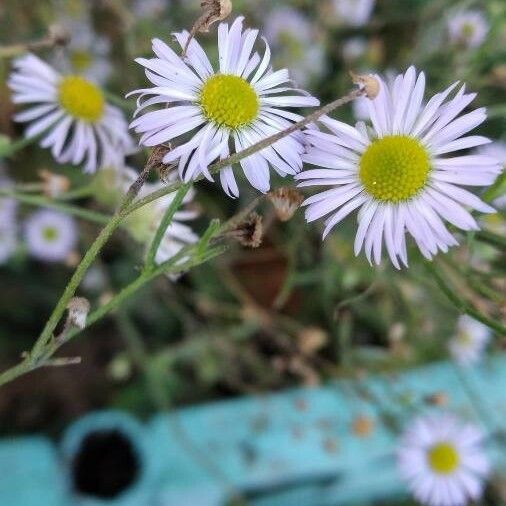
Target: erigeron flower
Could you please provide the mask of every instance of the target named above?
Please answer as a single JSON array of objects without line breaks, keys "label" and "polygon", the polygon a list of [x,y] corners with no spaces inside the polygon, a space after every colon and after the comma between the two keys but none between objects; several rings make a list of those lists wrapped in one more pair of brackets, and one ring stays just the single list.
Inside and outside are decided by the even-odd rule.
[{"label": "erigeron flower", "polygon": [[65,260],[73,251],[77,242],[77,228],[75,220],[71,217],[65,214],[53,210],[43,209],[34,213],[26,220],[24,234],[26,246],[30,255],[40,260],[51,262],[57,262]]},{"label": "erigeron flower", "polygon": [[[198,217],[198,211],[189,207],[196,195],[192,188],[186,195],[182,203],[182,208],[175,213],[172,221],[165,233],[155,258],[155,263],[160,264],[170,259],[184,247],[197,241],[198,237],[186,223]],[[123,226],[136,241],[147,246],[150,244],[163,216],[175,197],[175,192],[166,195],[146,205],[134,212],[125,219]],[[114,205],[120,201],[138,176],[136,171],[128,167],[123,167],[115,170],[102,171],[97,177],[98,199],[102,197],[106,203]],[[139,194],[139,199],[165,186],[165,183],[144,183]],[[173,172],[165,182],[169,184],[177,178],[177,174]],[[111,195],[111,188],[116,191],[116,195]]]},{"label": "erigeron flower", "polygon": [[333,0],[333,6],[336,14],[341,22],[347,25],[356,27],[365,25],[369,20],[375,5],[375,0]]},{"label": "erigeron flower", "polygon": [[468,48],[475,48],[481,45],[486,38],[489,28],[489,24],[485,17],[480,11],[473,10],[459,12],[451,16],[448,20],[448,29],[451,42],[458,44],[462,44]]},{"label": "erigeron flower", "polygon": [[[140,144],[153,147],[171,141],[191,132],[192,137],[166,154],[163,160],[165,164],[177,163],[180,177],[187,183],[201,174],[213,181],[207,167],[217,159],[222,159],[288,127],[303,117],[285,109],[318,105],[318,100],[300,91],[289,87],[288,70],[272,72],[269,66],[271,53],[267,43],[263,57],[252,51],[258,35],[258,30],[243,30],[243,18],[239,16],[230,27],[225,23],[220,24],[218,30],[219,72],[215,72],[201,46],[193,39],[189,45],[186,59],[182,58],[160,40],[153,40],[153,50],[157,57],[152,59],[137,59],[146,69],[146,76],[156,87],[134,91],[140,95],[135,119],[130,126],[141,135]],[[297,132],[240,161],[247,180],[260,191],[267,192],[270,187],[270,166],[283,176],[301,171],[304,136],[301,132]],[[224,191],[230,196],[237,197],[239,190],[231,167],[226,167],[219,174]],[[180,46],[184,47],[189,34],[184,32],[174,35]],[[161,104],[161,109],[145,113],[144,108]]]},{"label": "erigeron flower", "polygon": [[106,82],[112,71],[112,66],[109,60],[110,48],[110,42],[106,37],[99,35],[94,31],[91,20],[86,16],[80,17],[64,17],[59,23],[71,35],[69,43],[63,48],[55,53],[53,60],[53,65],[58,69],[67,74],[74,74],[79,75],[95,83],[102,84]]},{"label": "erigeron flower", "polygon": [[123,114],[118,108],[108,104],[101,90],[95,84],[78,75],[61,75],[40,59],[31,53],[14,60],[14,72],[10,75],[8,83],[13,93],[13,102],[17,104],[30,104],[29,108],[15,115],[15,121],[31,123],[25,131],[25,136],[29,138],[43,135],[39,145],[45,148],[50,148],[53,155],[59,163],[84,164],[84,172],[92,172],[104,166],[115,166],[123,162],[124,155],[132,146]]},{"label": "erigeron flower", "polygon": [[489,474],[489,464],[482,446],[484,435],[479,428],[471,424],[464,424],[452,416],[447,414],[418,417],[412,422],[402,437],[397,454],[398,470],[416,499],[423,504],[434,506],[463,506],[482,496],[484,478]]},{"label": "erigeron flower", "polygon": [[456,362],[463,366],[470,366],[478,363],[481,359],[492,334],[488,327],[466,315],[462,315],[459,319],[457,324],[456,333],[449,342],[448,347],[451,355]]},{"label": "erigeron flower", "polygon": [[397,77],[392,86],[387,86],[379,76],[375,76],[380,84],[380,91],[377,97],[368,103],[372,127],[368,128],[361,121],[354,127],[327,117],[321,120],[331,133],[312,130],[306,131],[310,146],[303,158],[305,162],[322,168],[304,171],[296,176],[302,186],[331,186],[329,190],[317,194],[305,200],[307,222],[313,221],[327,215],[324,238],[342,219],[358,208],[358,226],[354,249],[357,256],[363,247],[369,262],[381,263],[383,243],[395,268],[400,268],[400,262],[407,266],[406,232],[412,236],[421,252],[429,260],[440,250],[445,251],[458,242],[445,226],[444,220],[465,231],[478,229],[478,225],[466,207],[487,213],[495,210],[461,186],[489,186],[502,169],[495,158],[479,155],[453,156],[454,152],[491,142],[487,138],[475,135],[462,136],[485,121],[485,109],[481,108],[459,116],[477,95],[465,93],[465,86],[461,87],[452,99],[446,100],[458,82],[431,98],[424,108],[422,104],[425,86],[425,73],[417,74],[413,66],[406,73]]},{"label": "erigeron flower", "polygon": [[290,73],[298,85],[306,85],[312,78],[320,76],[324,69],[325,50],[316,36],[316,32],[310,20],[299,10],[286,6],[281,6],[271,11],[266,18],[264,29],[265,37],[273,49],[275,56],[274,61],[290,68]]}]

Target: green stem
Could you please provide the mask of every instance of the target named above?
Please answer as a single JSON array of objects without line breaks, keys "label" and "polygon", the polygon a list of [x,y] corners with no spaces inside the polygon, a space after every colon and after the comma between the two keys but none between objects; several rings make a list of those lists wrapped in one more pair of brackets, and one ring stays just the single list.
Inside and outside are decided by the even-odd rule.
[{"label": "green stem", "polygon": [[505,237],[488,230],[482,230],[475,233],[476,239],[489,244],[500,249],[502,251],[506,251],[506,239]]},{"label": "green stem", "polygon": [[13,198],[23,203],[34,206],[50,208],[85,219],[89,221],[101,224],[107,224],[112,217],[98,212],[85,209],[47,198],[43,196],[23,193],[6,189],[0,189],[0,197]]},{"label": "green stem", "polygon": [[144,269],[148,271],[153,269],[155,265],[155,260],[156,254],[160,246],[161,242],[177,211],[191,187],[191,184],[186,183],[182,185],[180,189],[177,192],[169,206],[166,210],[164,215],[156,231],[155,235],[147,252]]},{"label": "green stem", "polygon": [[501,336],[506,335],[506,327],[500,322],[494,320],[483,314],[472,306],[469,302],[459,297],[453,287],[449,286],[446,282],[438,266],[433,262],[428,261],[424,264],[427,270],[432,276],[441,290],[459,311],[468,315],[479,321],[490,328],[495,331]]},{"label": "green stem", "polygon": [[25,147],[26,147],[39,140],[39,139],[44,133],[37,136],[31,137],[25,137],[18,140],[14,142],[12,142],[7,146],[0,152],[0,159],[5,158],[9,158],[17,152]]}]

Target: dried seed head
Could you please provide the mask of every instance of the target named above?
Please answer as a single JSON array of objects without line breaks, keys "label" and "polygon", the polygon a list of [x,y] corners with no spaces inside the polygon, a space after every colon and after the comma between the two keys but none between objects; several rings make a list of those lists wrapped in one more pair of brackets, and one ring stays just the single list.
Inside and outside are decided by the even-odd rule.
[{"label": "dried seed head", "polygon": [[38,172],[38,174],[42,181],[43,189],[43,193],[50,198],[54,198],[59,196],[69,190],[71,184],[69,178],[52,172],[45,169],[43,169]]},{"label": "dried seed head", "polygon": [[202,0],[201,5],[203,12],[201,16],[197,20],[193,26],[182,53],[183,57],[185,54],[191,41],[197,33],[208,32],[211,26],[215,23],[223,20],[231,14],[232,10],[232,0]]},{"label": "dried seed head", "polygon": [[374,76],[370,74],[366,75],[360,75],[356,74],[352,71],[350,71],[350,75],[354,84],[358,85],[361,90],[363,90],[366,97],[372,100],[378,96],[380,89],[380,85],[378,80]]},{"label": "dried seed head", "polygon": [[255,212],[253,212],[244,219],[235,225],[235,228],[229,231],[226,235],[235,239],[243,246],[253,248],[257,248],[261,245],[263,236],[263,228],[262,217]]},{"label": "dried seed head", "polygon": [[80,297],[73,297],[67,305],[68,315],[67,320],[68,324],[69,324],[80,329],[84,328],[86,324],[86,319],[90,309],[90,304],[86,298]]},{"label": "dried seed head", "polygon": [[327,333],[320,328],[316,327],[308,327],[299,332],[297,337],[297,341],[298,347],[302,354],[307,355],[313,355],[327,343],[328,339]]},{"label": "dried seed head", "polygon": [[444,392],[436,392],[434,393],[426,396],[424,399],[427,404],[442,407],[446,406],[448,403],[448,395]]},{"label": "dried seed head", "polygon": [[282,187],[269,193],[268,197],[274,208],[277,216],[280,221],[285,222],[291,219],[304,200],[303,196],[295,189],[291,187]]},{"label": "dried seed head", "polygon": [[353,434],[359,437],[368,437],[372,432],[374,428],[374,421],[370,418],[363,415],[359,415],[353,420],[352,424],[352,428]]}]

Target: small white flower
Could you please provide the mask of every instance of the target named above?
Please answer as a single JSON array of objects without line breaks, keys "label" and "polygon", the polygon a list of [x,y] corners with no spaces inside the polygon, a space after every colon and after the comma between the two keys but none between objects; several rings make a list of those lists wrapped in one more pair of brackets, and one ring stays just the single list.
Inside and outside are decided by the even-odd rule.
[{"label": "small white flower", "polygon": [[[146,76],[156,87],[134,91],[139,95],[137,115],[150,105],[162,105],[161,109],[141,115],[130,124],[141,136],[140,143],[146,146],[154,146],[171,141],[192,131],[192,138],[166,154],[163,160],[166,165],[177,161],[180,176],[186,183],[201,174],[213,181],[207,167],[215,160],[227,158],[230,153],[243,150],[249,146],[288,127],[303,117],[285,109],[292,107],[318,106],[318,100],[300,91],[287,87],[289,76],[287,70],[271,71],[269,65],[271,52],[267,44],[263,58],[253,50],[259,30],[243,30],[241,16],[230,27],[225,23],[220,24],[218,30],[219,72],[214,71],[204,51],[195,39],[191,41],[184,60],[160,40],[153,40],[153,50],[158,58],[148,60],[140,58],[136,61],[146,68]],[[244,159],[240,163],[249,182],[260,191],[267,192],[270,187],[270,166],[281,175],[295,174],[301,170],[304,136],[297,132]],[[232,197],[238,196],[239,190],[231,167],[225,167],[219,175],[225,192]],[[184,48],[189,33],[184,32],[175,34],[178,43]]]},{"label": "small white flower", "polygon": [[62,76],[36,56],[29,54],[14,60],[14,72],[10,75],[8,84],[13,92],[13,102],[17,104],[30,104],[31,107],[15,116],[15,121],[31,123],[24,133],[27,138],[44,134],[39,144],[45,148],[50,148],[55,159],[60,163],[84,164],[84,172],[92,172],[104,166],[115,166],[123,162],[124,155],[132,146],[125,119],[121,111],[117,108],[108,104],[102,92],[95,84],[77,75]]},{"label": "small white flower", "polygon": [[150,18],[161,15],[169,6],[169,0],[133,0],[131,6],[132,12],[136,18],[142,19],[146,18]]},{"label": "small white flower", "polygon": [[368,103],[372,129],[360,122],[354,127],[330,118],[322,118],[322,122],[331,132],[325,133],[314,129],[305,132],[311,145],[303,158],[305,162],[324,168],[304,171],[296,176],[302,186],[331,186],[329,190],[316,194],[305,201],[307,222],[331,215],[325,223],[324,238],[341,220],[360,207],[354,250],[357,256],[363,247],[369,262],[381,263],[383,243],[394,266],[400,268],[400,261],[407,266],[406,232],[412,236],[422,254],[429,260],[440,250],[445,252],[458,242],[445,226],[444,220],[465,231],[478,229],[478,224],[465,207],[487,213],[494,212],[493,208],[460,186],[489,186],[502,169],[495,158],[479,155],[448,156],[447,154],[491,142],[487,138],[480,136],[462,136],[486,120],[485,108],[481,108],[459,116],[474,98],[476,94],[465,94],[465,86],[461,87],[452,99],[445,101],[457,83],[431,98],[424,108],[422,104],[425,86],[425,75],[410,67],[404,75],[398,75],[392,86],[387,86],[379,76],[375,76],[380,85],[379,95]]},{"label": "small white flower", "polygon": [[51,262],[56,262],[65,260],[74,249],[77,242],[77,229],[76,224],[73,218],[69,216],[56,211],[43,209],[36,212],[27,219],[25,225],[25,241],[29,254],[40,260]]},{"label": "small white flower", "polygon": [[466,315],[459,317],[455,336],[449,342],[448,347],[453,359],[462,366],[469,366],[478,363],[481,359],[491,336],[490,330],[483,324]]},{"label": "small white flower", "polygon": [[304,85],[312,78],[321,75],[324,69],[324,49],[315,36],[315,31],[310,21],[303,13],[296,9],[284,6],[273,10],[267,17],[264,29],[266,39],[271,45],[276,54],[275,61],[287,66],[297,84]]},{"label": "small white flower", "polygon": [[[18,243],[17,236],[17,222],[16,218],[17,204],[15,200],[16,199],[0,197],[0,265],[6,263],[15,251]],[[0,188],[5,189],[12,186],[12,182],[3,172],[1,164],[0,167]]]},{"label": "small white flower", "polygon": [[481,12],[473,10],[459,12],[451,17],[448,21],[448,29],[451,42],[458,44],[462,44],[469,48],[475,48],[481,45],[486,38],[489,28],[489,24],[485,17]]},{"label": "small white flower", "polygon": [[368,45],[367,40],[362,37],[352,37],[344,42],[342,48],[342,53],[345,60],[355,60],[362,57],[366,53]]},{"label": "small white flower", "polygon": [[463,424],[451,415],[431,415],[415,419],[404,433],[397,452],[399,473],[406,482],[415,498],[423,504],[434,506],[463,506],[472,500],[477,500],[482,496],[484,478],[489,474],[489,463],[482,447],[484,435],[479,428],[471,424]]},{"label": "small white flower", "polygon": [[365,25],[369,20],[375,5],[375,0],[333,0],[333,5],[338,18],[344,23],[350,26],[354,26],[356,27]]},{"label": "small white flower", "polygon": [[[181,209],[176,212],[170,225],[166,231],[156,255],[155,262],[160,264],[170,259],[184,247],[197,241],[198,237],[185,222],[195,219],[198,215],[198,211],[187,208],[189,204],[193,201],[195,193],[192,188],[184,198]],[[147,205],[135,212],[126,219],[125,226],[135,239],[142,243],[149,245],[158,227],[163,216],[175,197],[176,192],[166,195]],[[116,171],[117,187],[122,193],[126,192],[131,185],[137,178],[137,174],[133,169],[125,168]],[[139,197],[141,198],[165,186],[161,183],[147,183],[142,187]],[[177,174],[173,173],[167,180],[168,185],[177,178]]]},{"label": "small white flower", "polygon": [[96,83],[101,84],[105,83],[113,70],[109,60],[110,44],[108,39],[95,33],[91,21],[86,15],[81,18],[65,17],[59,22],[71,36],[70,40],[67,46],[56,52],[56,56],[53,59],[53,65],[67,74],[71,73],[80,75]]}]

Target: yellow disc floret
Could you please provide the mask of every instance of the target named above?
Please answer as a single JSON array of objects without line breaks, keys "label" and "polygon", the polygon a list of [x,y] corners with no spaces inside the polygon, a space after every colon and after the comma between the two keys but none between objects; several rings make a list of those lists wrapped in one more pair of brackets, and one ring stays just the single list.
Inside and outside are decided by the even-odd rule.
[{"label": "yellow disc floret", "polygon": [[453,473],[459,466],[459,456],[457,451],[453,445],[445,442],[434,444],[428,451],[427,460],[431,470],[438,474],[442,474],[445,475]]},{"label": "yellow disc floret", "polygon": [[397,203],[414,197],[427,183],[430,171],[430,160],[427,151],[416,139],[401,135],[394,135],[377,139],[369,146],[360,159],[359,177],[367,192],[376,199],[385,202]]},{"label": "yellow disc floret", "polygon": [[93,58],[90,52],[85,50],[77,49],[70,53],[70,61],[74,70],[78,72],[82,72],[90,68],[91,64],[92,64]]},{"label": "yellow disc floret", "polygon": [[233,75],[220,74],[211,77],[207,80],[202,88],[200,95],[200,104],[205,117],[216,124],[222,126],[232,129],[236,129],[250,124],[257,116],[259,111],[260,106],[258,96],[253,88],[247,81],[240,77]]},{"label": "yellow disc floret", "polygon": [[58,89],[58,101],[62,108],[70,115],[77,119],[92,122],[98,121],[103,115],[105,103],[103,95],[99,88],[87,80],[79,76],[70,75],[63,78],[60,83]]},{"label": "yellow disc floret", "polygon": [[56,229],[52,227],[48,226],[43,229],[42,234],[44,240],[48,242],[52,242],[56,240],[58,236],[58,233]]}]

